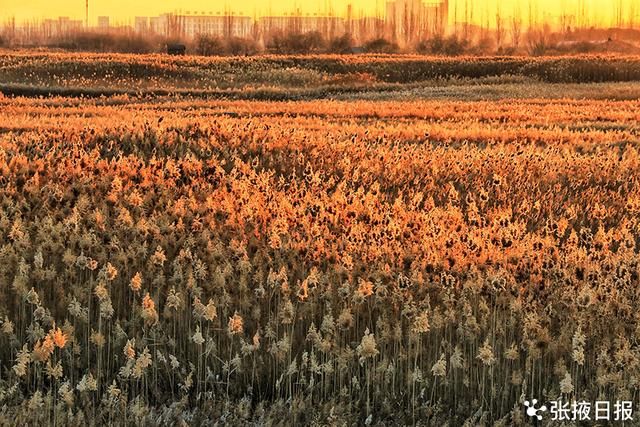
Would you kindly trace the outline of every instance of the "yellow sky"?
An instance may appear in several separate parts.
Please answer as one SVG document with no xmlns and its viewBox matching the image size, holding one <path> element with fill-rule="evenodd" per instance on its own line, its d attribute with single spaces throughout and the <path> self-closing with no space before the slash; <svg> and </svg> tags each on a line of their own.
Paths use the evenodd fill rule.
<svg viewBox="0 0 640 427">
<path fill-rule="evenodd" d="M 134 16 L 152 16 L 173 11 L 219 12 L 229 9 L 249 15 L 279 14 L 297 7 L 310 13 L 332 10 L 337 14 L 344 14 L 348 3 L 354 4 L 354 10 L 372 14 L 376 9 L 383 10 L 387 0 L 273 0 L 269 2 L 261 0 L 139 0 L 89 0 L 90 23 L 94 24 L 100 15 L 110 16 L 112 20 L 124 23 L 131 22 Z M 498 7 L 504 17 L 519 13 L 526 22 L 530 9 L 538 22 L 542 22 L 546 16 L 559 17 L 565 10 L 567 14 L 576 15 L 583 9 L 589 24 L 608 25 L 615 23 L 617 5 L 621 3 L 625 22 L 632 15 L 636 16 L 636 22 L 640 20 L 640 0 L 450 0 L 450 21 L 453 21 L 454 13 L 457 9 L 458 20 L 463 20 L 464 16 L 465 3 L 473 4 L 473 21 L 494 22 Z M 78 19 L 84 19 L 85 0 L 0 0 L 0 22 L 14 16 L 19 21 L 34 19 L 38 20 L 48 17 L 67 16 Z"/>
</svg>

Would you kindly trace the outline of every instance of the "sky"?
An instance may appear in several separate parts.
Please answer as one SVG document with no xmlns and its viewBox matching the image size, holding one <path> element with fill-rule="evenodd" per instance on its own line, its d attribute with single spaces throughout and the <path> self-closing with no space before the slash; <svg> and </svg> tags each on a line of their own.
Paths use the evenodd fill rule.
<svg viewBox="0 0 640 427">
<path fill-rule="evenodd" d="M 370 15 L 374 14 L 376 9 L 383 10 L 387 0 L 273 0 L 269 1 L 261 0 L 139 0 L 89 0 L 89 19 L 91 25 L 95 25 L 98 16 L 110 16 L 112 22 L 131 23 L 135 16 L 154 16 L 169 12 L 222 12 L 229 10 L 251 16 L 278 14 L 300 8 L 303 13 L 315 13 L 330 10 L 339 15 L 344 15 L 348 3 L 353 4 L 354 11 L 361 11 Z M 640 20 L 640 0 L 450 0 L 450 22 L 454 21 L 454 11 L 457 11 L 458 21 L 462 21 L 464 17 L 465 3 L 473 4 L 473 21 L 493 23 L 498 10 L 504 16 L 520 15 L 526 22 L 532 9 L 534 18 L 539 22 L 562 15 L 564 10 L 566 14 L 575 14 L 580 10 L 584 10 L 590 24 L 607 25 L 615 23 L 616 9 L 622 4 L 623 17 L 636 16 L 636 22 Z M 51 17 L 66 16 L 76 19 L 84 19 L 85 11 L 85 0 L 0 0 L 0 23 L 12 17 L 19 22 L 27 20 L 40 20 Z"/>
</svg>

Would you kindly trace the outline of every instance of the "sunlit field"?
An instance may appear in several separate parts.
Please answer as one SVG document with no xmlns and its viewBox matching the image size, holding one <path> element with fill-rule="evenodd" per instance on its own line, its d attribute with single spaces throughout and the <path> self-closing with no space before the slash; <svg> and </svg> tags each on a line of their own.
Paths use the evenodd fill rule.
<svg viewBox="0 0 640 427">
<path fill-rule="evenodd" d="M 0 190 L 0 425 L 450 425 L 528 425 L 523 400 L 637 400 L 640 380 L 640 69 L 637 57 L 445 59 L 413 57 L 263 57 L 248 59 L 205 59 L 150 56 L 5 53 L 0 56 Z"/>
</svg>

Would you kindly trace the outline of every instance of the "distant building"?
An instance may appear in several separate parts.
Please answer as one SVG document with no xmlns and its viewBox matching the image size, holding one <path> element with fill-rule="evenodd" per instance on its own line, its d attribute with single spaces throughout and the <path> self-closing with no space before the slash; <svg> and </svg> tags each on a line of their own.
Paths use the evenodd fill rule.
<svg viewBox="0 0 640 427">
<path fill-rule="evenodd" d="M 150 22 L 149 17 L 144 17 L 136 16 L 134 19 L 134 31 L 141 34 L 145 34 L 150 32 Z"/>
<path fill-rule="evenodd" d="M 255 20 L 249 16 L 233 13 L 191 12 L 166 14 L 155 17 L 135 17 L 133 29 L 140 34 L 156 34 L 174 38 L 192 39 L 200 35 L 207 35 L 225 38 L 231 37 L 252 38 L 260 42 L 265 42 L 277 34 L 286 33 L 301 34 L 319 31 L 325 38 L 332 39 L 348 33 L 356 43 L 363 43 L 373 38 L 388 38 L 399 44 L 405 45 L 429 38 L 436 34 L 444 34 L 447 29 L 449 0 L 393 0 L 387 2 L 384 16 L 370 17 L 360 15 L 355 18 L 352 6 L 347 7 L 346 17 L 303 13 L 299 10 L 289 15 L 263 16 Z"/>
<path fill-rule="evenodd" d="M 107 16 L 99 16 L 97 26 L 99 30 L 108 30 L 110 27 L 110 18 Z"/>
<path fill-rule="evenodd" d="M 161 33 L 170 36 L 179 36 L 189 38 L 193 38 L 199 35 L 207 35 L 225 37 L 237 37 L 246 38 L 250 37 L 253 25 L 252 17 L 232 14 L 228 15 L 194 14 L 168 14 L 160 17 L 150 25 L 155 32 Z"/>
<path fill-rule="evenodd" d="M 339 17 L 310 15 L 293 14 L 289 16 L 266 16 L 259 19 L 258 26 L 264 37 L 268 38 L 274 34 L 284 32 L 301 34 L 318 31 L 330 37 L 341 35 L 346 31 L 345 20 Z"/>
<path fill-rule="evenodd" d="M 163 15 L 158 17 L 150 17 L 148 20 L 148 29 L 149 33 L 154 34 L 168 35 L 168 22 L 167 15 Z"/>
<path fill-rule="evenodd" d="M 42 24 L 42 33 L 45 38 L 64 37 L 69 35 L 74 32 L 81 31 L 84 27 L 83 21 L 79 20 L 73 20 L 68 17 L 60 17 L 57 19 L 45 19 Z"/>
</svg>

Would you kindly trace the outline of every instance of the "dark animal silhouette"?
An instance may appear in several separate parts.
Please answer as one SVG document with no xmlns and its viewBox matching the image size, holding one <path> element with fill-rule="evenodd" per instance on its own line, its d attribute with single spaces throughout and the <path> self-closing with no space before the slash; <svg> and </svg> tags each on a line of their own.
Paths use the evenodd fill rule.
<svg viewBox="0 0 640 427">
<path fill-rule="evenodd" d="M 185 55 L 186 50 L 186 46 L 183 44 L 177 44 L 173 43 L 175 44 L 168 44 L 167 47 L 167 53 L 170 55 Z"/>
</svg>

